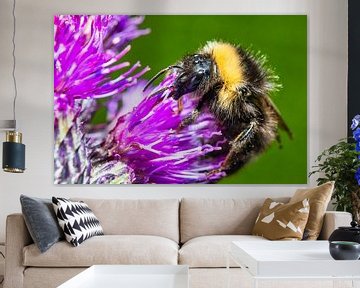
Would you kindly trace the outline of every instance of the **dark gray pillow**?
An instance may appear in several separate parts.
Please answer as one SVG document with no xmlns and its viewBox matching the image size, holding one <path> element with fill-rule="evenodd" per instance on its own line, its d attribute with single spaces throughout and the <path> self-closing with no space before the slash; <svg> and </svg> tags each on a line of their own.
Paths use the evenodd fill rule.
<svg viewBox="0 0 360 288">
<path fill-rule="evenodd" d="M 22 209 L 23 216 L 25 220 L 26 225 L 32 238 L 34 242 L 42 253 L 46 251 L 58 241 L 64 238 L 64 234 L 58 223 L 53 207 L 51 199 L 43 199 L 25 196 L 26 195 L 21 195 L 20 198 Z"/>
</svg>

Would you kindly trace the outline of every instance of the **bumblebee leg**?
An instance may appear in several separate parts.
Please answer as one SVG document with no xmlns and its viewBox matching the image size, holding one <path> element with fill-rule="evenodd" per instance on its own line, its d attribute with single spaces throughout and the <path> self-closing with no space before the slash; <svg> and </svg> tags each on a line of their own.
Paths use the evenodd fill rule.
<svg viewBox="0 0 360 288">
<path fill-rule="evenodd" d="M 191 114 L 185 118 L 184 118 L 180 124 L 177 129 L 177 133 L 185 127 L 193 123 L 194 123 L 198 116 L 199 116 L 200 112 L 198 109 L 194 109 Z"/>
<path fill-rule="evenodd" d="M 206 100 L 206 99 L 204 96 L 199 102 L 196 107 L 189 116 L 185 117 L 180 124 L 177 129 L 177 133 L 185 127 L 195 122 L 195 121 L 200 114 L 201 109 L 203 106 Z"/>
<path fill-rule="evenodd" d="M 178 114 L 180 114 L 182 112 L 183 108 L 183 101 L 181 97 L 177 102 L 178 108 Z"/>
<path fill-rule="evenodd" d="M 252 121 L 247 129 L 243 131 L 232 141 L 229 143 L 233 146 L 237 144 L 235 143 L 242 142 L 248 139 L 250 135 L 256 124 L 254 121 Z"/>
<path fill-rule="evenodd" d="M 231 169 L 235 161 L 236 162 L 245 162 L 244 159 L 237 159 L 236 155 L 240 154 L 238 153 L 246 154 L 242 152 L 244 148 L 247 144 L 251 138 L 256 122 L 252 121 L 247 129 L 241 132 L 234 140 L 230 142 L 231 146 L 230 150 L 221 166 L 221 170 L 226 171 Z M 246 159 L 248 156 L 245 155 Z"/>
<path fill-rule="evenodd" d="M 246 154 L 248 153 L 244 153 L 244 149 L 251 139 L 253 130 L 256 125 L 256 121 L 255 123 L 254 121 L 249 124 L 248 128 L 240 133 L 234 140 L 230 142 L 231 147 L 225 159 L 220 168 L 212 171 L 207 174 L 210 175 L 225 171 L 229 171 L 233 168 L 234 164 L 242 163 L 240 162 L 246 163 L 249 157 L 250 156 Z M 243 155 L 243 157 L 236 157 L 239 155 Z"/>
</svg>

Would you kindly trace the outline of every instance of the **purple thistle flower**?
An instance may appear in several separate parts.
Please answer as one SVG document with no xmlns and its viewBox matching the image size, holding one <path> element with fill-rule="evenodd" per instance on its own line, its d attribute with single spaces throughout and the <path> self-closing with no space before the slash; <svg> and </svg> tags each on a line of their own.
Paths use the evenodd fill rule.
<svg viewBox="0 0 360 288">
<path fill-rule="evenodd" d="M 61 15 L 55 16 L 54 23 L 55 30 L 54 43 L 54 106 L 55 112 L 65 113 L 73 108 L 76 99 L 96 99 L 111 96 L 119 93 L 136 83 L 137 79 L 149 69 L 147 67 L 139 72 L 134 71 L 140 66 L 138 62 L 130 70 L 122 74 L 115 79 L 110 78 L 112 73 L 131 65 L 127 62 L 119 63 L 122 57 L 130 50 L 130 45 L 120 50 L 127 42 L 124 40 L 120 46 L 114 45 L 104 48 L 104 40 L 111 41 L 110 31 L 116 31 L 116 35 L 121 35 L 121 30 L 114 28 L 115 23 L 122 22 L 125 27 L 124 20 L 119 16 L 97 16 Z M 136 31 L 132 18 L 126 18 L 131 22 L 132 32 L 126 31 L 124 39 L 133 39 L 142 34 Z"/>
<path fill-rule="evenodd" d="M 118 16 L 59 15 L 54 17 L 54 132 L 55 142 L 54 157 L 55 183 L 79 184 L 84 183 L 104 183 L 105 179 L 109 183 L 131 183 L 133 178 L 133 171 L 120 161 L 103 163 L 97 159 L 94 163 L 94 156 L 97 145 L 104 133 L 95 137 L 88 127 L 93 112 L 98 108 L 95 99 L 107 97 L 119 94 L 136 83 L 138 78 L 142 76 L 149 68 L 140 69 L 141 65 L 137 63 L 114 79 L 111 77 L 112 73 L 131 65 L 127 62 L 120 62 L 122 57 L 130 51 L 130 46 L 126 46 L 130 40 L 146 33 L 147 30 L 137 30 L 135 26 L 143 21 L 138 17 Z M 112 34 L 122 39 L 122 43 L 111 42 Z M 111 45 L 104 43 L 105 39 L 109 43 L 114 43 Z"/>
<path fill-rule="evenodd" d="M 147 68 L 140 70 L 139 62 L 132 66 L 128 63 L 122 63 L 121 59 L 131 49 L 127 45 L 129 41 L 141 35 L 147 34 L 150 30 L 141 30 L 136 27 L 143 22 L 143 17 L 115 16 L 55 16 L 54 69 L 54 89 L 55 183 L 85 184 L 170 183 L 203 183 L 216 182 L 227 174 L 218 171 L 229 150 L 229 143 L 222 134 L 220 125 L 209 111 L 203 111 L 194 124 L 177 131 L 182 120 L 192 112 L 196 105 L 197 100 L 190 95 L 183 96 L 184 107 L 180 112 L 177 102 L 168 96 L 168 91 L 144 98 L 142 91 L 144 83 L 137 80 L 146 72 Z M 111 125 L 105 125 L 100 131 L 90 123 L 92 115 L 99 107 L 96 99 L 107 97 L 108 119 L 112 121 Z M 167 86 L 174 81 L 175 75 L 168 75 L 156 90 Z M 115 79 L 111 77 L 113 72 L 129 67 Z"/>
<path fill-rule="evenodd" d="M 215 182 L 225 176 L 224 172 L 208 173 L 219 168 L 224 160 L 228 150 L 228 143 L 222 134 L 220 127 L 213 116 L 208 112 L 202 113 L 194 124 L 179 131 L 176 131 L 183 119 L 192 112 L 196 105 L 196 100 L 189 95 L 184 97 L 183 110 L 179 112 L 177 102 L 171 98 L 167 98 L 169 91 L 165 91 L 161 94 L 157 94 L 151 97 L 145 97 L 131 112 L 121 116 L 114 122 L 114 127 L 110 132 L 103 151 L 107 151 L 109 157 L 118 159 L 129 166 L 134 171 L 135 177 L 134 183 L 180 184 L 189 183 L 204 183 Z M 175 74 L 166 77 L 159 87 L 154 88 L 157 90 L 167 86 L 175 79 Z M 125 94 L 123 99 L 127 99 Z"/>
<path fill-rule="evenodd" d="M 145 17 L 141 16 L 118 15 L 114 15 L 112 19 L 109 22 L 108 28 L 105 34 L 103 42 L 105 50 L 110 55 L 115 55 L 121 51 L 126 45 L 134 39 L 140 36 L 150 34 L 150 29 L 139 29 L 139 25 L 143 23 Z"/>
</svg>

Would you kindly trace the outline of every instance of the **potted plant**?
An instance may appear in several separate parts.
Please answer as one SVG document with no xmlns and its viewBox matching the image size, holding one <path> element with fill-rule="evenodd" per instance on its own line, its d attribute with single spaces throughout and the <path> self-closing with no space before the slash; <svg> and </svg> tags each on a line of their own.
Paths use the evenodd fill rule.
<svg viewBox="0 0 360 288">
<path fill-rule="evenodd" d="M 319 185 L 329 181 L 335 181 L 334 192 L 332 196 L 333 202 L 337 211 L 347 211 L 352 213 L 354 220 L 360 223 L 360 142 L 360 114 L 354 117 L 351 127 L 354 136 L 347 139 L 341 139 L 338 143 L 323 151 L 316 159 L 317 165 L 313 166 L 314 170 L 310 172 L 309 176 L 319 172 L 320 175 L 316 181 Z"/>
</svg>

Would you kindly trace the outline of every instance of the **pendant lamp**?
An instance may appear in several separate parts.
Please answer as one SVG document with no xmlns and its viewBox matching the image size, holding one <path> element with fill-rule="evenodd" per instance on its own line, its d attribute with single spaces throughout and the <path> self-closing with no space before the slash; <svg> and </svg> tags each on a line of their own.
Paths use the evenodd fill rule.
<svg viewBox="0 0 360 288">
<path fill-rule="evenodd" d="M 2 167 L 5 172 L 16 173 L 23 173 L 25 170 L 25 146 L 22 142 L 22 133 L 17 130 L 16 119 L 16 108 L 17 90 L 17 86 L 15 74 L 16 64 L 15 50 L 16 20 L 15 10 L 16 6 L 16 0 L 13 0 L 12 14 L 13 18 L 12 52 L 13 64 L 12 75 L 14 88 L 13 111 L 13 120 L 0 120 L 0 130 L 6 131 L 5 143 L 3 141 L 3 150 Z"/>
</svg>

